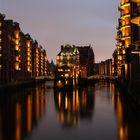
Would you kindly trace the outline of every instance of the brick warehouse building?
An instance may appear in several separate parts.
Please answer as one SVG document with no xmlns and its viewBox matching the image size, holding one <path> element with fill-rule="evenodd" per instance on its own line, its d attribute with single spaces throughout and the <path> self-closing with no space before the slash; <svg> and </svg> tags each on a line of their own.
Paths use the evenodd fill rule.
<svg viewBox="0 0 140 140">
<path fill-rule="evenodd" d="M 47 72 L 46 64 L 47 62 L 47 58 L 46 51 L 41 47 L 37 44 L 36 46 L 36 50 L 34 50 L 34 44 L 36 44 L 36 41 L 33 41 L 33 40 L 29 34 L 24 34 L 21 30 L 18 22 L 13 22 L 13 20 L 5 20 L 5 15 L 1 14 L 0 15 L 0 86 L 15 85 L 21 84 L 25 82 L 31 82 L 33 78 L 42 77 L 46 76 Z"/>
</svg>

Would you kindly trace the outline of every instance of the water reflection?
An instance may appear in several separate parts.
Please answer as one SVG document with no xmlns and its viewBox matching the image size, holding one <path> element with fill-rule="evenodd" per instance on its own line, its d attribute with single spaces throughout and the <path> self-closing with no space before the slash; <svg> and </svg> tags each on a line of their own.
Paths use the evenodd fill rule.
<svg viewBox="0 0 140 140">
<path fill-rule="evenodd" d="M 132 108 L 131 103 L 126 97 L 122 96 L 122 94 L 115 84 L 110 82 L 101 82 L 96 84 L 74 89 L 73 91 L 53 92 L 53 90 L 46 90 L 46 84 L 29 89 L 25 89 L 12 94 L 6 94 L 0 95 L 0 140 L 20 140 L 25 139 L 36 140 L 40 139 L 43 140 L 50 139 L 48 140 L 54 139 L 69 140 L 86 140 L 84 139 L 93 140 L 91 139 L 102 140 L 106 139 L 109 140 L 137 140 L 140 136 L 139 129 L 140 131 L 140 121 L 139 117 Z"/>
<path fill-rule="evenodd" d="M 44 114 L 45 112 L 45 106 L 46 102 L 45 97 L 45 88 L 44 86 L 40 86 L 32 89 L 27 89 L 20 91 L 16 92 L 18 93 L 9 94 L 5 94 L 1 95 L 0 100 L 0 140 L 20 140 L 24 138 L 24 137 L 28 138 L 31 134 L 33 129 L 38 126 L 39 121 Z"/>
<path fill-rule="evenodd" d="M 88 86 L 90 87 L 78 88 L 73 89 L 73 93 L 72 91 L 66 91 L 56 92 L 54 95 L 55 105 L 57 112 L 57 117 L 60 124 L 64 127 L 76 127 L 81 119 L 91 119 L 93 114 L 94 104 L 94 86 Z"/>
<path fill-rule="evenodd" d="M 139 115 L 133 110 L 132 103 L 133 105 L 131 98 L 126 95 L 124 96 L 122 91 L 121 91 L 117 88 L 116 88 L 114 83 L 110 83 L 111 92 L 112 96 L 112 105 L 113 105 L 116 112 L 117 123 L 118 135 L 118 139 L 121 140 L 136 140 L 140 138 L 140 132 L 139 134 L 140 126 L 140 122 Z"/>
</svg>

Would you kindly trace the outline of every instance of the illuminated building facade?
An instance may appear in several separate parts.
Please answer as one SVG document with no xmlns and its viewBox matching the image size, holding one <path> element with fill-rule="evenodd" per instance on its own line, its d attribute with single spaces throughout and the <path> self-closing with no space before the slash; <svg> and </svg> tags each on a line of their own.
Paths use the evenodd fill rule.
<svg viewBox="0 0 140 140">
<path fill-rule="evenodd" d="M 117 35 L 117 58 L 118 62 L 117 63 L 118 67 L 117 65 L 118 76 L 120 76 L 127 80 L 127 78 L 128 80 L 130 76 L 129 74 L 130 66 L 129 61 L 126 56 L 127 54 L 127 49 L 128 51 L 131 43 L 131 33 L 132 29 L 131 18 L 131 4 L 130 0 L 121 0 L 119 8 L 120 14 L 118 30 Z"/>
<path fill-rule="evenodd" d="M 63 84 L 66 84 L 74 78 L 78 78 L 79 76 L 80 69 L 79 68 L 79 53 L 78 49 L 74 46 L 71 46 L 68 44 L 64 46 L 61 46 L 61 50 L 59 54 L 57 55 L 56 62 L 57 66 L 56 79 L 58 79 L 58 84 L 61 84 L 59 80 L 60 79 L 64 79 Z"/>
<path fill-rule="evenodd" d="M 33 41 L 29 34 L 24 34 L 21 30 L 18 22 L 13 22 L 13 20 L 5 20 L 5 16 L 1 14 L 0 15 L 0 87 L 4 86 L 17 85 L 19 84 L 31 82 L 33 77 L 34 78 L 35 78 L 39 76 L 45 77 L 47 73 L 46 62 L 47 64 L 47 59 L 46 52 L 42 47 L 38 47 L 38 43 L 36 46 L 36 41 Z"/>
<path fill-rule="evenodd" d="M 137 85 L 140 83 L 140 0 L 121 0 L 120 6 L 119 9 L 120 13 L 119 24 L 117 35 L 117 75 L 130 87 L 134 85 L 136 86 Z"/>
<path fill-rule="evenodd" d="M 136 92 L 139 93 L 140 89 L 139 84 L 140 86 L 140 0 L 132 0 L 132 6 L 131 23 L 133 24 L 132 33 L 133 37 L 132 35 L 131 53 L 132 57 L 131 64 L 131 86 L 132 90 L 136 93 Z"/>
<path fill-rule="evenodd" d="M 57 61 L 56 59 L 57 66 L 57 70 L 56 79 L 61 79 L 63 76 L 66 80 L 67 79 L 71 78 L 76 77 L 76 79 L 80 79 L 85 80 L 90 76 L 94 74 L 94 53 L 92 48 L 91 45 L 87 46 L 78 46 L 72 45 L 74 46 L 67 45 L 65 46 L 61 46 L 61 50 L 59 54 L 57 56 Z M 57 82 L 61 84 L 59 80 Z M 80 82 L 79 83 L 80 85 Z"/>
<path fill-rule="evenodd" d="M 32 61 L 33 67 L 32 65 L 33 71 L 33 77 L 38 77 L 39 75 L 39 50 L 38 43 L 36 40 L 34 43 L 33 41 L 32 50 Z"/>
<path fill-rule="evenodd" d="M 37 41 L 34 41 L 32 45 L 32 75 L 33 77 L 37 77 L 46 76 L 47 74 L 47 55 L 45 50 L 40 46 L 39 46 Z"/>
<path fill-rule="evenodd" d="M 10 84 L 12 82 L 19 80 L 20 78 L 21 63 L 20 56 L 20 45 L 19 43 L 20 39 L 19 34 L 20 30 L 19 25 L 18 23 L 14 22 L 11 20 L 5 20 L 4 19 L 2 28 L 1 43 L 1 53 L 2 51 L 1 58 L 2 62 L 1 63 L 1 71 L 2 75 L 1 80 L 1 84 Z"/>
<path fill-rule="evenodd" d="M 103 62 L 98 63 L 98 74 L 101 75 L 112 76 L 113 75 L 112 72 L 112 59 L 108 59 L 105 61 L 101 61 Z"/>
<path fill-rule="evenodd" d="M 32 68 L 31 53 L 31 48 L 32 40 L 29 34 L 25 34 L 22 32 L 20 32 L 20 46 L 22 46 L 20 49 L 21 52 L 20 55 L 21 69 L 20 76 L 23 80 L 27 80 L 31 78 L 32 74 Z"/>
</svg>

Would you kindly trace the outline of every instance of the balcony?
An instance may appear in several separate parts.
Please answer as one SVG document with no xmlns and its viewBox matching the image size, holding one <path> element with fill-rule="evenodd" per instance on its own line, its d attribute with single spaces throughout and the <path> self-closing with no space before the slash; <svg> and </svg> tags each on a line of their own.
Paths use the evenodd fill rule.
<svg viewBox="0 0 140 140">
<path fill-rule="evenodd" d="M 140 7 L 137 8 L 133 11 L 132 18 L 131 22 L 134 24 L 138 24 L 136 25 L 140 26 Z"/>
<path fill-rule="evenodd" d="M 125 41 L 126 39 L 130 39 L 131 37 L 131 35 L 123 35 L 125 36 L 121 36 L 123 37 L 120 39 Z"/>
<path fill-rule="evenodd" d="M 129 17 L 130 17 L 130 12 L 122 14 L 121 15 L 120 19 L 123 20 L 124 20 Z"/>
<path fill-rule="evenodd" d="M 126 7 L 130 6 L 130 2 L 128 2 L 121 4 L 118 8 L 118 10 L 122 11 L 120 10 L 125 10 Z"/>
</svg>

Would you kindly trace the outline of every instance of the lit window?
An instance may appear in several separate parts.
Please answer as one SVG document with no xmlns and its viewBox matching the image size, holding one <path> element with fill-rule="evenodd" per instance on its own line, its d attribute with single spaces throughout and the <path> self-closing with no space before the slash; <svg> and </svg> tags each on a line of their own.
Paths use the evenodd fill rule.
<svg viewBox="0 0 140 140">
<path fill-rule="evenodd" d="M 0 26 L 1 28 L 2 24 L 0 21 Z"/>
<path fill-rule="evenodd" d="M 16 57 L 16 61 L 19 61 L 19 57 L 17 55 Z"/>
<path fill-rule="evenodd" d="M 27 47 L 30 47 L 30 41 L 27 41 Z"/>
<path fill-rule="evenodd" d="M 19 50 L 19 46 L 17 44 L 15 47 L 15 50 Z"/>
<path fill-rule="evenodd" d="M 2 31 L 0 31 L 0 36 L 2 33 Z"/>
<path fill-rule="evenodd" d="M 19 44 L 19 40 L 17 38 L 15 42 L 16 44 L 17 46 Z"/>
<path fill-rule="evenodd" d="M 27 67 L 27 71 L 31 72 L 30 71 L 30 67 Z"/>
<path fill-rule="evenodd" d="M 15 69 L 18 70 L 19 70 L 19 63 L 16 62 L 15 65 Z"/>
<path fill-rule="evenodd" d="M 15 33 L 15 36 L 18 40 L 19 36 L 19 32 L 17 30 Z"/>
<path fill-rule="evenodd" d="M 0 54 L 0 58 L 2 55 L 3 54 Z"/>
</svg>

